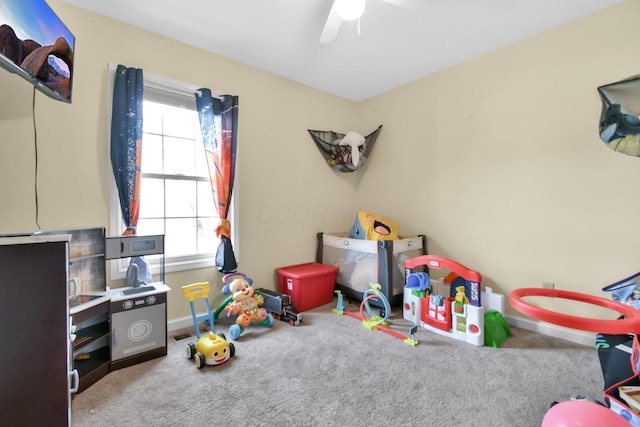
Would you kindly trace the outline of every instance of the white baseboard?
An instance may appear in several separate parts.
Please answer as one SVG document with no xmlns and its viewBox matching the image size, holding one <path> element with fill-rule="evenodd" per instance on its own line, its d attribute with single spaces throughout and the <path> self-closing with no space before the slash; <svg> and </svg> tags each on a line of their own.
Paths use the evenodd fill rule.
<svg viewBox="0 0 640 427">
<path fill-rule="evenodd" d="M 528 319 L 506 315 L 505 319 L 509 325 L 539 333 L 544 335 L 566 340 L 571 342 L 588 346 L 595 346 L 595 333 L 575 330 L 545 323 L 533 321 Z M 171 335 L 176 332 L 186 329 L 193 329 L 193 319 L 190 315 L 182 318 L 171 320 L 167 323 L 168 334 Z"/>
<path fill-rule="evenodd" d="M 544 335 L 566 340 L 575 343 L 595 347 L 595 332 L 590 332 L 577 330 L 554 325 L 546 323 L 533 321 L 528 319 L 506 315 L 505 319 L 509 325 L 536 332 Z"/>
<path fill-rule="evenodd" d="M 182 318 L 171 320 L 167 322 L 167 331 L 169 336 L 177 332 L 182 330 L 189 329 L 193 330 L 194 326 L 193 320 L 192 316 L 188 316 Z"/>
</svg>

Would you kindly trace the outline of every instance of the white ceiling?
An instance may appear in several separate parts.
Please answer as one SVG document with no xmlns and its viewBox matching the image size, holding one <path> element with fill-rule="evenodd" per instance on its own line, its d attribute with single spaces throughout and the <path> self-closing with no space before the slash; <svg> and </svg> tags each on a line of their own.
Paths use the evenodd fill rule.
<svg viewBox="0 0 640 427">
<path fill-rule="evenodd" d="M 416 6 L 409 10 L 379 0 L 367 0 L 364 14 L 360 20 L 360 35 L 357 29 L 357 21 L 345 22 L 333 44 L 320 44 L 319 39 L 333 0 L 60 0 L 169 37 L 231 59 L 353 101 L 361 101 L 493 50 L 545 31 L 619 3 L 624 0 L 413 0 Z"/>
</svg>

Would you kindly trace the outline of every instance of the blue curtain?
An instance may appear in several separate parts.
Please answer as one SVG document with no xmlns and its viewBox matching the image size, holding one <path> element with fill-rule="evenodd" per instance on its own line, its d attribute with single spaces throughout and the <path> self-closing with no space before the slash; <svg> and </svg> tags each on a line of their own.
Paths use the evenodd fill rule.
<svg viewBox="0 0 640 427">
<path fill-rule="evenodd" d="M 140 203 L 141 157 L 142 131 L 143 73 L 142 69 L 128 68 L 122 65 L 118 65 L 115 76 L 113 98 L 112 113 L 110 154 L 112 167 L 118 191 L 122 215 L 126 228 L 123 234 L 128 235 L 135 234 L 138 220 Z"/>
<path fill-rule="evenodd" d="M 196 104 L 198 112 L 205 153 L 208 165 L 213 198 L 218 211 L 219 223 L 216 229 L 216 234 L 220 241 L 216 254 L 216 266 L 220 272 L 229 273 L 236 271 L 237 264 L 231 241 L 231 226 L 227 218 L 232 194 L 232 189 L 234 181 L 237 143 L 238 105 L 238 96 L 224 95 L 220 97 L 213 97 L 210 89 L 202 88 L 196 94 Z"/>
</svg>

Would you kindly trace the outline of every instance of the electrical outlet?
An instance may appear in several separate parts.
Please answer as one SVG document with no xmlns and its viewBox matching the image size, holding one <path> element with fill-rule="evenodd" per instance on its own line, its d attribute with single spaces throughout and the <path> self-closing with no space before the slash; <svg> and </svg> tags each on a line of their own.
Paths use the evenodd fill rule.
<svg viewBox="0 0 640 427">
<path fill-rule="evenodd" d="M 555 284 L 552 282 L 543 282 L 542 285 L 543 288 L 552 289 L 556 288 L 555 287 Z"/>
</svg>

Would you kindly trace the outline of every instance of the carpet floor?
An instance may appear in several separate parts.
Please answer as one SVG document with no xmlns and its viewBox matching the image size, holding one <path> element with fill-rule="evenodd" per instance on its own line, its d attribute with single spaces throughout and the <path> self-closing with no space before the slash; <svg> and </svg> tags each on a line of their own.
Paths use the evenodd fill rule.
<svg viewBox="0 0 640 427">
<path fill-rule="evenodd" d="M 333 303 L 304 312 L 304 324 L 296 327 L 277 321 L 272 328 L 250 326 L 235 343 L 236 356 L 224 364 L 196 369 L 194 362 L 186 357 L 186 345 L 195 338 L 168 339 L 168 356 L 111 372 L 72 400 L 72 420 L 75 427 L 154 426 L 380 426 L 495 426 L 538 427 L 551 403 L 580 393 L 602 401 L 603 379 L 595 347 L 589 347 L 515 328 L 512 335 L 499 348 L 479 347 L 436 334 L 420 327 L 415 336 L 419 344 L 414 347 L 387 333 L 365 329 L 354 317 L 332 313 Z M 410 324 L 391 314 L 391 328 L 408 335 Z M 228 334 L 229 320 L 216 322 L 216 331 Z M 357 311 L 359 305 L 349 304 L 346 309 Z"/>
</svg>

